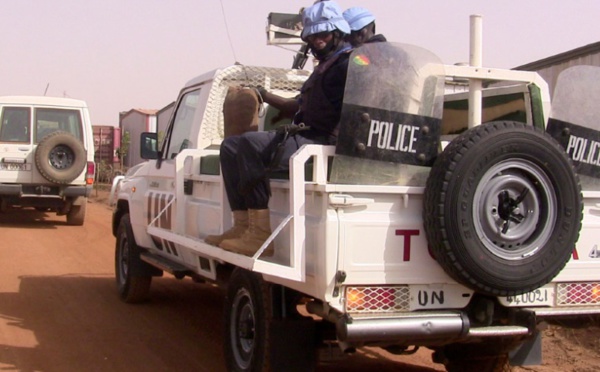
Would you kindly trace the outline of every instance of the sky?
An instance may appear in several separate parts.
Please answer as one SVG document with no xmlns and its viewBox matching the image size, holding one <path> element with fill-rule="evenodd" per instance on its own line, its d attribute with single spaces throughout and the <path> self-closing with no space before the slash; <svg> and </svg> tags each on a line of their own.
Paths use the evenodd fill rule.
<svg viewBox="0 0 600 372">
<path fill-rule="evenodd" d="M 275 67 L 291 67 L 294 51 L 267 45 L 265 29 L 268 13 L 297 13 L 301 8 L 313 4 L 311 0 L 0 0 L 0 95 L 43 95 L 81 99 L 88 103 L 93 125 L 118 125 L 119 113 L 133 109 L 161 109 L 176 99 L 179 91 L 187 81 L 208 71 L 236 63 Z M 473 14 L 481 14 L 483 26 L 483 65 L 487 67 L 512 68 L 599 41 L 600 1 L 592 0 L 368 0 L 337 0 L 343 9 L 353 6 L 367 7 L 376 17 L 377 31 L 385 35 L 389 41 L 418 45 L 435 53 L 447 65 L 469 60 L 469 17 Z"/>
</svg>

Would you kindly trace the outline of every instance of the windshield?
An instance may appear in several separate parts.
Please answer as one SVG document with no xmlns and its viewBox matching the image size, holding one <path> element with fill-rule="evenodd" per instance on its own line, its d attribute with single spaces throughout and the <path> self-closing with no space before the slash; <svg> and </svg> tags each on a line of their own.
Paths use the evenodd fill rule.
<svg viewBox="0 0 600 372">
<path fill-rule="evenodd" d="M 424 185 L 428 171 L 436 156 L 439 148 L 440 127 L 443 107 L 444 81 L 444 67 L 434 54 L 416 46 L 384 42 L 367 44 L 351 52 L 336 154 L 332 168 L 331 181 L 336 183 Z"/>
<path fill-rule="evenodd" d="M 199 99 L 200 89 L 197 89 L 186 93 L 180 100 L 170 131 L 168 140 L 165 143 L 168 149 L 164 153 L 167 159 L 172 159 L 181 151 L 188 148 L 192 148 L 196 145 L 190 140 L 193 127 L 193 121 L 197 112 Z"/>
<path fill-rule="evenodd" d="M 600 115 L 600 84 L 600 68 L 593 66 L 577 66 L 564 70 L 558 77 L 552 103 L 552 108 L 546 131 L 553 136 L 563 147 L 574 163 L 576 171 L 579 175 L 583 189 L 594 190 L 600 190 L 600 123 L 598 119 Z"/>
</svg>

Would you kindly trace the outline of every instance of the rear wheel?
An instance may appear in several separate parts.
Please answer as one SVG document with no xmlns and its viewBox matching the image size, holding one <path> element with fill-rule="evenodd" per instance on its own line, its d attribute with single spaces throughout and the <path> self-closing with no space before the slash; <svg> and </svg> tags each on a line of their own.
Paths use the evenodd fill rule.
<svg viewBox="0 0 600 372">
<path fill-rule="evenodd" d="M 151 275 L 145 274 L 135 269 L 144 264 L 140 258 L 140 249 L 135 242 L 129 216 L 128 213 L 121 218 L 117 232 L 116 248 L 115 253 L 115 268 L 116 280 L 119 294 L 122 300 L 128 303 L 135 303 L 140 302 L 146 299 L 149 291 L 152 279 Z"/>
<path fill-rule="evenodd" d="M 87 198 L 82 198 L 83 200 L 78 202 L 81 204 L 76 205 L 72 205 L 70 210 L 67 215 L 67 224 L 71 225 L 80 226 L 84 224 L 86 212 L 87 204 Z"/>
<path fill-rule="evenodd" d="M 504 344 L 499 341 L 498 344 L 494 343 L 468 344 L 454 344 L 448 345 L 436 351 L 433 356 L 435 361 L 444 364 L 448 372 L 507 372 L 511 370 L 508 352 Z"/>
<path fill-rule="evenodd" d="M 229 371 L 266 371 L 271 370 L 268 357 L 271 347 L 269 333 L 269 327 L 272 316 L 271 310 L 269 285 L 262 280 L 258 275 L 242 269 L 235 269 L 230 279 L 225 304 L 225 335 L 224 350 Z"/>
<path fill-rule="evenodd" d="M 224 353 L 225 353 L 228 371 L 314 371 L 316 364 L 316 345 L 318 337 L 315 328 L 315 321 L 310 317 L 304 317 L 296 310 L 301 297 L 299 293 L 276 284 L 265 282 L 260 275 L 240 268 L 235 268 L 229 280 L 224 312 L 225 320 Z"/>
</svg>

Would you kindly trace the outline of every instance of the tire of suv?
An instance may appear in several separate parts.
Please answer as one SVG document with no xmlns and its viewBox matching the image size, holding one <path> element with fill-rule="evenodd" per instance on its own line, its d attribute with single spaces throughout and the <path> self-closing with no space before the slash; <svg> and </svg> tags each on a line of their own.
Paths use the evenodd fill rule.
<svg viewBox="0 0 600 372">
<path fill-rule="evenodd" d="M 84 224 L 86 212 L 87 202 L 87 197 L 81 197 L 79 204 L 75 205 L 75 204 L 71 206 L 71 208 L 67 214 L 67 225 L 81 226 Z"/>
<path fill-rule="evenodd" d="M 481 293 L 496 296 L 507 296 L 529 292 L 551 281 L 570 259 L 580 232 L 583 207 L 581 189 L 571 161 L 559 144 L 543 131 L 522 123 L 505 121 L 483 124 L 467 131 L 451 142 L 436 160 L 427 182 L 424 197 L 424 227 L 433 256 L 450 276 L 459 282 Z"/>
<path fill-rule="evenodd" d="M 87 163 L 86 152 L 82 143 L 70 133 L 59 131 L 50 134 L 40 141 L 35 152 L 35 161 L 37 169 L 44 178 L 53 183 L 60 184 L 67 184 L 73 181 L 80 175 Z"/>
</svg>

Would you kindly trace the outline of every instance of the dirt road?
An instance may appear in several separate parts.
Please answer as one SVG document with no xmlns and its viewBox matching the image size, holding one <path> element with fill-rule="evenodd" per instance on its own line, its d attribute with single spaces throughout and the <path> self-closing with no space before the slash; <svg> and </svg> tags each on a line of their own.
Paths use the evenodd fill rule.
<svg viewBox="0 0 600 372">
<path fill-rule="evenodd" d="M 109 228 L 111 212 L 103 199 L 92 199 L 88 205 L 87 218 L 84 227 L 67 226 L 64 217 L 39 212 L 15 210 L 0 215 L 0 370 L 57 372 L 74 371 L 224 371 L 224 362 L 221 344 L 223 295 L 220 289 L 204 284 L 196 284 L 189 280 L 179 281 L 168 275 L 153 282 L 150 302 L 138 305 L 127 305 L 118 300 L 114 280 L 114 239 Z M 354 356 L 340 363 L 320 366 L 319 371 L 354 371 L 377 370 L 381 372 L 396 370 L 419 372 L 443 370 L 441 366 L 430 363 L 430 352 L 421 349 L 416 355 L 391 358 L 389 354 L 375 348 L 362 350 Z"/>
</svg>

